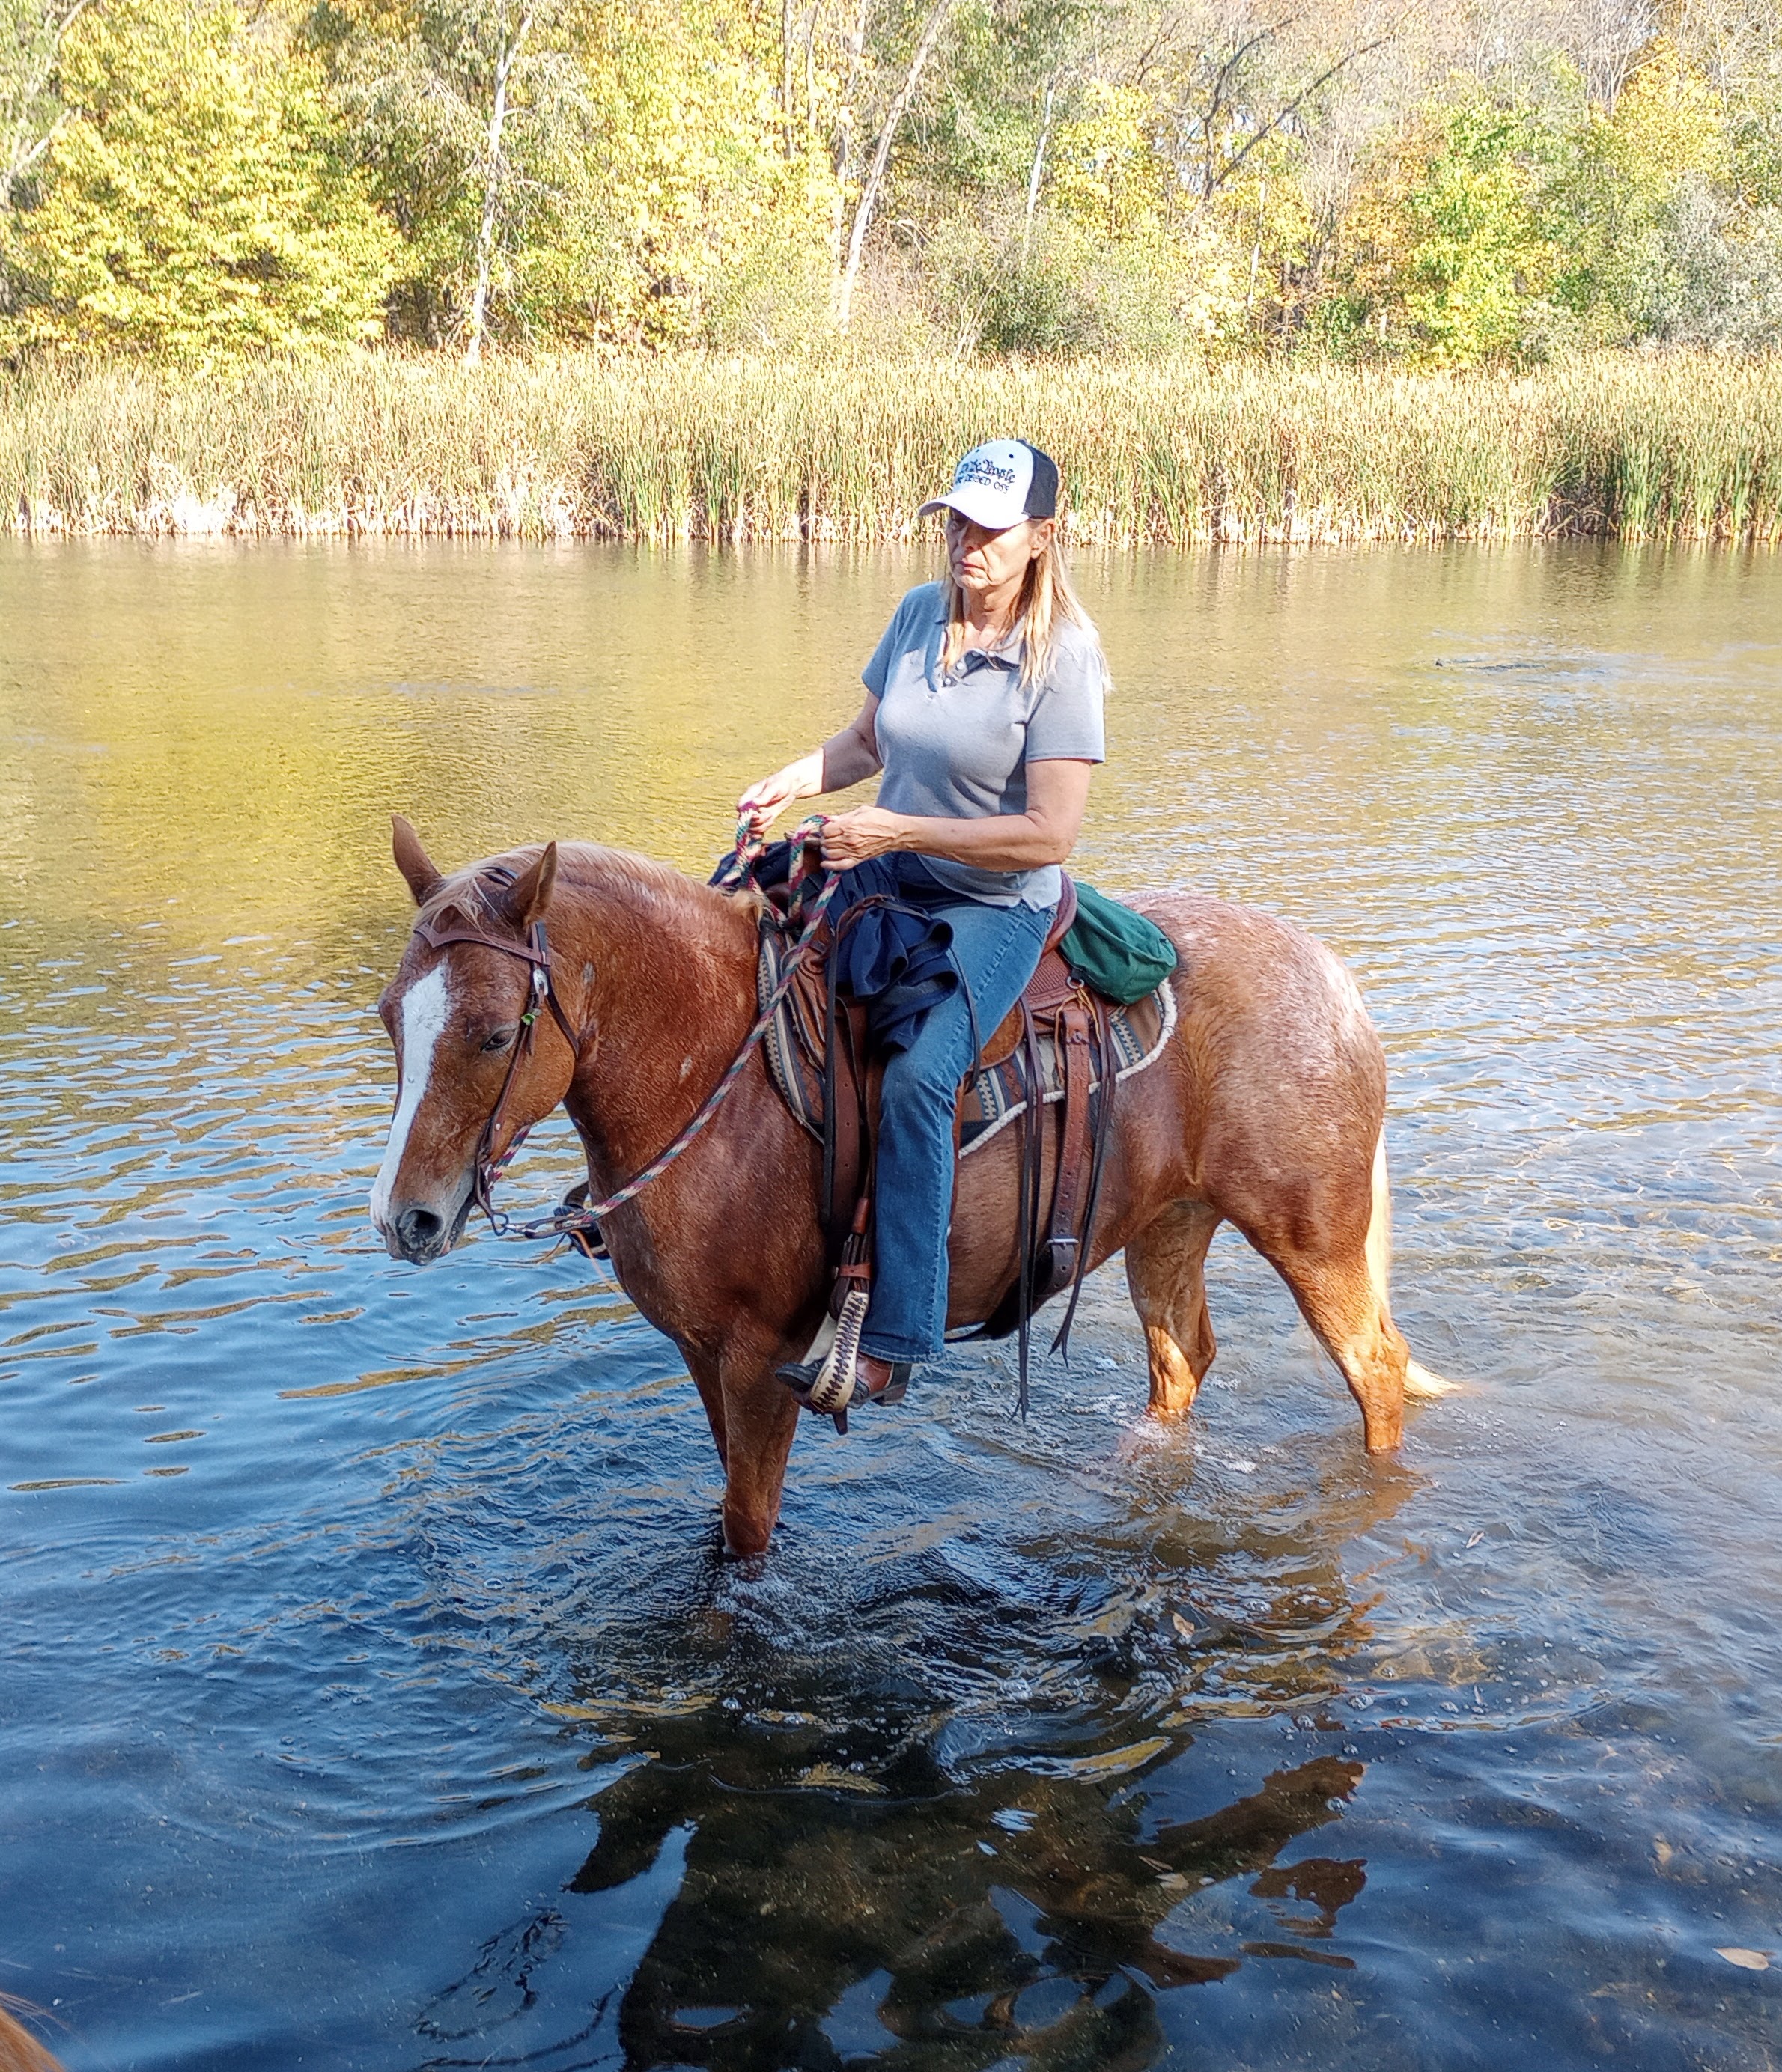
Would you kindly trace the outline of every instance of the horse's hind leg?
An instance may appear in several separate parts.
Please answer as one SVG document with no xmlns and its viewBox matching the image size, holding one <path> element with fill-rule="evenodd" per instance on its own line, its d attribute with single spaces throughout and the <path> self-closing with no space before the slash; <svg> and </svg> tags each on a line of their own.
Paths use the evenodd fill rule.
<svg viewBox="0 0 1782 2072">
<path fill-rule="evenodd" d="M 1129 1290 L 1146 1333 L 1150 1376 L 1149 1411 L 1161 1419 L 1186 1417 L 1217 1350 L 1206 1301 L 1204 1270 L 1206 1252 L 1221 1219 L 1217 1212 L 1201 1203 L 1176 1202 L 1127 1244 L 1125 1256 Z"/>
<path fill-rule="evenodd" d="M 1315 1252 L 1284 1249 L 1260 1246 L 1282 1275 L 1319 1342 L 1335 1360 L 1363 1414 L 1365 1446 L 1369 1453 L 1389 1452 L 1401 1445 L 1408 1350 L 1393 1323 L 1364 1245 Z"/>
</svg>

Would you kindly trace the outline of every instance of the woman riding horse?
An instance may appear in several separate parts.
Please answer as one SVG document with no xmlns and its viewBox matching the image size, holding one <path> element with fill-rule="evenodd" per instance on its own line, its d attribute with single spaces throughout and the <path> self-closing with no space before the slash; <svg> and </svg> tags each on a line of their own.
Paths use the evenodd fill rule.
<svg viewBox="0 0 1782 2072">
<path fill-rule="evenodd" d="M 398 817 L 393 853 L 418 912 L 380 1009 L 396 1051 L 399 1083 L 370 1211 L 391 1255 L 419 1264 L 448 1253 L 529 1129 L 562 1104 L 586 1153 L 588 1207 L 627 1296 L 673 1343 L 698 1388 L 724 1470 L 723 1544 L 739 1556 L 764 1552 L 779 1515 L 799 1404 L 775 1374 L 813 1341 L 833 1281 L 822 1159 L 763 1057 L 755 907 L 646 858 L 588 843 L 532 843 L 445 873 Z M 1099 1207 L 1084 1240 L 1090 1271 L 1120 1253 L 1146 1343 L 1152 1413 L 1185 1418 L 1216 1353 L 1204 1276 L 1209 1242 L 1228 1223 L 1275 1268 L 1360 1405 L 1370 1454 L 1400 1445 L 1405 1399 L 1449 1386 L 1415 1363 L 1391 1316 L 1385 1053 L 1352 978 L 1328 948 L 1287 922 L 1180 889 L 1130 896 L 1178 952 L 1156 1049 L 1127 1071 L 1110 1111 Z M 952 582 L 906 599 L 867 672 L 868 699 L 855 728 L 747 796 L 751 822 L 796 796 L 887 770 L 879 806 L 830 820 L 827 848 L 849 884 L 908 871 L 907 903 L 926 922 L 940 906 L 986 1026 L 1031 969 L 1100 749 L 1101 672 L 1092 630 L 1073 610 L 1054 557 L 1051 473 L 1026 449 L 1003 448 L 976 483 L 969 457 L 955 491 Z M 961 1166 L 945 1253 L 953 1164 L 948 1104 L 970 1064 L 971 1018 L 958 993 L 942 1003 L 890 1076 L 891 1150 L 879 1173 L 879 1278 L 864 1371 L 827 1355 L 817 1379 L 888 1393 L 900 1363 L 937 1348 L 947 1311 L 959 1326 L 990 1322 L 1017 1279 L 1025 1148 L 1016 1132 L 991 1133 Z M 889 923 L 891 909 L 857 900 L 841 919 Z"/>
<path fill-rule="evenodd" d="M 852 1400 L 900 1400 L 912 1365 L 940 1352 L 947 1311 L 949 1223 L 954 1190 L 956 1094 L 975 1059 L 977 1036 L 995 1030 L 1032 978 L 1061 894 L 1060 871 L 1081 828 L 1093 767 L 1103 759 L 1104 665 L 1098 636 L 1069 582 L 1057 534 L 1058 469 L 1050 457 L 1024 441 L 999 440 L 977 446 L 959 462 L 948 493 L 923 505 L 917 516 L 945 511 L 948 574 L 907 594 L 862 675 L 867 696 L 852 723 L 816 750 L 748 787 L 738 809 L 758 837 L 790 802 L 846 789 L 882 771 L 877 803 L 825 819 L 821 839 L 825 867 L 849 873 L 875 859 L 889 858 L 897 892 L 946 927 L 960 989 L 930 1005 L 885 1063 L 874 1193 L 875 1270 Z M 817 1376 L 796 1367 L 781 1375 L 802 1398 Z"/>
</svg>

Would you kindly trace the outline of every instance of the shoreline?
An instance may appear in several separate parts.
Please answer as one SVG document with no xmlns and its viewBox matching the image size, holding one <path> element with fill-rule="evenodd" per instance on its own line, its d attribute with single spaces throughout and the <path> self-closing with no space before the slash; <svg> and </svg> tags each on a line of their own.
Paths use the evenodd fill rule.
<svg viewBox="0 0 1782 2072">
<path fill-rule="evenodd" d="M 1054 451 L 1065 475 L 1068 538 L 1080 546 L 1360 545 L 1586 538 L 1759 544 L 1782 541 L 1782 360 L 1615 354 L 1528 373 L 1447 375 L 1252 362 L 979 364 L 562 356 L 463 363 L 372 353 L 301 363 L 261 363 L 212 376 L 144 367 L 36 368 L 0 383 L 0 528 L 16 536 L 592 540 L 873 545 L 909 538 L 913 510 L 977 438 L 1011 429 Z"/>
</svg>

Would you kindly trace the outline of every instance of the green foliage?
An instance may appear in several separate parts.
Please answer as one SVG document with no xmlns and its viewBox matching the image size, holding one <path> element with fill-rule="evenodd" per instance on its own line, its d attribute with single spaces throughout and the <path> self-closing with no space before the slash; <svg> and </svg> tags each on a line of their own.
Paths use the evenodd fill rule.
<svg viewBox="0 0 1782 2072">
<path fill-rule="evenodd" d="M 545 176 L 557 198 L 546 231 L 521 261 L 521 286 L 538 323 L 554 331 L 663 344 L 700 341 L 718 326 L 748 325 L 747 310 L 763 310 L 775 282 L 805 286 L 826 252 L 836 195 L 821 153 L 787 150 L 749 15 L 710 6 L 698 14 L 631 2 L 604 7 L 581 59 L 586 113 Z"/>
<path fill-rule="evenodd" d="M 35 200 L 0 223 L 14 311 L 0 321 L 0 345 L 6 349 L 123 350 L 207 363 L 258 349 L 292 352 L 360 340 L 377 332 L 394 239 L 353 171 L 343 162 L 327 117 L 319 72 L 271 16 L 249 21 L 229 0 L 107 0 L 84 13 L 63 42 L 59 71 L 64 118 L 38 170 Z"/>
<path fill-rule="evenodd" d="M 1161 220 L 1165 208 L 1166 170 L 1151 141 L 1152 101 L 1142 88 L 1096 79 L 1089 81 L 1076 115 L 1060 126 L 1056 142 L 1051 191 L 1056 206 L 1067 216 L 1089 228 L 1107 241 L 1116 242 L 1148 230 Z"/>
<path fill-rule="evenodd" d="M 1140 359 L 1179 353 L 1186 344 L 1205 351 L 1220 348 L 1242 322 L 1241 259 L 1212 223 L 1200 223 L 1175 232 L 1154 222 L 1117 241 L 1098 239 L 1084 226 L 1062 212 L 1041 216 L 1027 233 L 1016 224 L 1002 229 L 962 216 L 942 225 L 924 255 L 936 306 L 936 329 L 950 316 L 952 330 L 942 333 L 957 349 L 1019 358 L 1070 359 L 1098 354 Z"/>
<path fill-rule="evenodd" d="M 1348 280 L 1348 332 L 1425 367 L 1464 368 L 1512 354 L 1520 343 L 1526 304 L 1543 292 L 1552 274 L 1553 255 L 1535 200 L 1536 133 L 1528 116 L 1467 91 L 1458 101 L 1433 110 L 1390 157 L 1353 213 L 1355 252 Z"/>
<path fill-rule="evenodd" d="M 1613 109 L 1591 109 L 1570 136 L 1557 159 L 1547 201 L 1566 252 L 1554 285 L 1554 298 L 1594 339 L 1609 341 L 1649 335 L 1654 277 L 1669 271 L 1673 214 L 1685 190 L 1722 186 L 1731 169 L 1721 108 L 1704 81 L 1681 63 L 1673 46 L 1661 39 L 1625 86 Z"/>
<path fill-rule="evenodd" d="M 383 336 L 442 349 L 564 345 L 834 354 L 844 301 L 875 349 L 1051 358 L 1282 352 L 1446 370 L 1518 364 L 1629 343 L 1758 352 L 1782 346 L 1782 17 L 1773 0 L 1707 0 L 1660 10 L 1671 34 L 1636 49 L 1640 10 L 1562 9 L 1541 0 L 953 0 L 924 68 L 912 69 L 933 0 L 0 0 L 0 352 L 121 351 L 210 362 Z M 866 236 L 858 281 L 846 260 L 857 223 Z"/>
<path fill-rule="evenodd" d="M 510 339 L 612 339 L 658 345 L 685 342 L 764 319 L 776 282 L 803 302 L 813 261 L 827 251 L 836 197 L 824 156 L 808 146 L 787 153 L 784 129 L 768 88 L 760 18 L 718 0 L 696 7 L 659 0 L 537 0 L 511 74 L 497 177 L 494 323 Z M 392 328 L 438 344 L 455 337 L 468 301 L 488 168 L 488 130 L 504 18 L 484 0 L 325 1 L 310 31 L 327 59 L 337 105 L 378 199 L 403 237 Z"/>
<path fill-rule="evenodd" d="M 1024 191 L 1036 143 L 1036 117 L 1043 117 L 1049 84 L 1056 102 L 1065 60 L 1093 24 L 1096 11 L 1086 0 L 961 0 L 948 44 L 945 72 L 899 158 L 904 191 L 928 204 L 937 220 L 961 204 L 970 207 L 988 195 L 1013 199 Z"/>
<path fill-rule="evenodd" d="M 30 177 L 40 159 L 60 112 L 53 87 L 59 43 L 80 0 L 0 0 L 0 212 L 12 206 L 15 190 Z"/>
<path fill-rule="evenodd" d="M 467 294 L 463 278 L 475 240 L 478 200 L 475 175 L 487 127 L 494 62 L 473 7 L 383 6 L 379 0 L 323 0 L 307 23 L 307 37 L 326 64 L 335 123 L 381 213 L 399 233 L 388 305 L 393 332 L 442 343 Z"/>
</svg>

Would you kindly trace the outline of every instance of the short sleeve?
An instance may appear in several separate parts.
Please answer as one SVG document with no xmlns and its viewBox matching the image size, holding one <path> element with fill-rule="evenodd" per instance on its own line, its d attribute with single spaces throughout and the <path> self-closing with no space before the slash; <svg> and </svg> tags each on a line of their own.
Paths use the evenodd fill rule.
<svg viewBox="0 0 1782 2072">
<path fill-rule="evenodd" d="M 1097 643 L 1072 627 L 1056 647 L 1047 681 L 1037 694 L 1027 722 L 1024 760 L 1072 759 L 1099 763 L 1105 760 L 1103 710 L 1105 671 Z"/>
<path fill-rule="evenodd" d="M 924 620 L 924 606 L 932 607 L 935 585 L 920 586 L 907 594 L 900 602 L 875 649 L 861 673 L 866 690 L 883 702 L 891 672 L 899 656 L 915 642 L 918 626 Z"/>
</svg>

